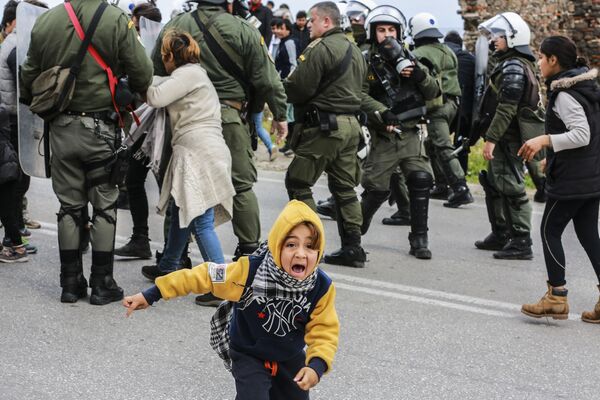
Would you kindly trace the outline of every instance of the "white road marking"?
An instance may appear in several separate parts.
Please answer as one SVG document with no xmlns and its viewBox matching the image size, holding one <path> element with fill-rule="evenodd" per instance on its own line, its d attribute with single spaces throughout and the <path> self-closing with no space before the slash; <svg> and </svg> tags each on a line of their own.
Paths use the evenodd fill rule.
<svg viewBox="0 0 600 400">
<path fill-rule="evenodd" d="M 376 280 L 338 273 L 326 272 L 334 281 L 336 288 L 361 293 L 430 305 L 490 316 L 506 318 L 514 318 L 521 317 L 520 305 L 447 292 L 411 286 Z M 57 236 L 57 224 L 41 222 L 43 228 L 36 230 L 35 233 L 50 236 Z M 162 249 L 163 243 L 151 242 L 151 247 L 158 250 Z M 129 239 L 122 236 L 117 236 L 115 241 L 125 244 Z M 196 257 L 202 258 L 200 252 L 196 249 L 191 249 L 191 253 Z M 578 320 L 580 316 L 572 313 L 568 315 L 571 320 Z M 226 259 L 231 260 L 232 255 L 225 255 Z"/>
</svg>

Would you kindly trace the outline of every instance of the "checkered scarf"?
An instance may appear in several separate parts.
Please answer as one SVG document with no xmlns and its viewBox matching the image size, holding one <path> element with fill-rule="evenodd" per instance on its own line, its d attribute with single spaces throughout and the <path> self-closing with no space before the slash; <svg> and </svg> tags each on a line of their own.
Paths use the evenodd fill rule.
<svg viewBox="0 0 600 400">
<path fill-rule="evenodd" d="M 266 240 L 252 255 L 263 259 L 250 286 L 245 287 L 239 302 L 241 309 L 245 308 L 258 298 L 276 299 L 292 301 L 299 295 L 304 295 L 314 288 L 317 277 L 317 269 L 308 277 L 301 281 L 294 278 L 276 265 L 272 255 L 268 248 L 268 244 Z M 230 323 L 233 312 L 234 302 L 224 301 L 217 309 L 210 322 L 211 329 L 210 338 L 211 346 L 223 360 L 227 370 L 231 372 L 231 360 L 229 356 L 229 345 L 230 341 L 229 332 Z"/>
</svg>

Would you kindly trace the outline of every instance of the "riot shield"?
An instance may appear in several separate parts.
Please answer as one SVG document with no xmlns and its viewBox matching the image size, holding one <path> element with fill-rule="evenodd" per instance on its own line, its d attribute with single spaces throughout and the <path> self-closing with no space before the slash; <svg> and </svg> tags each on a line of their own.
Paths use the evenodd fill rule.
<svg viewBox="0 0 600 400">
<path fill-rule="evenodd" d="M 162 29 L 164 25 L 161 23 L 150 20 L 144 17 L 141 17 L 139 23 L 141 41 L 145 49 L 146 54 L 151 57 L 154 48 L 157 40 Z"/>
<path fill-rule="evenodd" d="M 50 154 L 48 138 L 44 141 L 44 121 L 30 111 L 28 106 L 19 103 L 17 108 L 19 139 L 19 158 L 22 169 L 27 175 L 46 178 L 50 176 L 49 166 L 45 159 L 49 160 Z M 27 56 L 30 40 L 31 31 L 38 16 L 44 13 L 47 9 L 35 6 L 26 2 L 20 2 L 17 8 L 18 31 L 17 40 L 17 63 L 20 67 L 24 62 Z M 20 92 L 19 81 L 17 78 L 17 91 Z"/>
<path fill-rule="evenodd" d="M 489 56 L 489 45 L 488 40 L 485 36 L 480 35 L 477 40 L 475 46 L 475 76 L 473 110 L 472 125 L 470 141 L 471 146 L 475 145 L 481 134 L 479 131 L 480 113 L 480 108 L 484 95 L 487 79 L 487 71 Z"/>
</svg>

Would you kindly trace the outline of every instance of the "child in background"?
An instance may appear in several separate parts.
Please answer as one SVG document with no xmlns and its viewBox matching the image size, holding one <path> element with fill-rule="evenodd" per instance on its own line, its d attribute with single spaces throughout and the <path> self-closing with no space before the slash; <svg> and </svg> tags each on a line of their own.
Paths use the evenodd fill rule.
<svg viewBox="0 0 600 400">
<path fill-rule="evenodd" d="M 324 373 L 330 371 L 338 343 L 339 325 L 334 303 L 335 289 L 330 278 L 317 267 L 325 246 L 324 229 L 318 216 L 303 202 L 292 199 L 281 213 L 271 229 L 268 239 L 254 254 L 227 265 L 223 264 L 205 263 L 190 270 L 180 270 L 157 279 L 155 286 L 123 300 L 128 316 L 135 310 L 144 309 L 161 298 L 170 299 L 190 293 L 211 293 L 226 300 L 220 305 L 211 321 L 211 344 L 231 371 L 235 380 L 238 400 L 282 400 L 309 399 L 308 390 L 316 385 Z"/>
</svg>

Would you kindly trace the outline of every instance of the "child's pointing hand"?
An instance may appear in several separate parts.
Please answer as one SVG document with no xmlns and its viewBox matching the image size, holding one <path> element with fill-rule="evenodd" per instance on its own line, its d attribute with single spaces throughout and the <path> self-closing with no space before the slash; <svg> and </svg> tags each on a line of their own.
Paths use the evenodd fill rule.
<svg viewBox="0 0 600 400">
<path fill-rule="evenodd" d="M 141 310 L 150 306 L 141 292 L 137 294 L 132 296 L 128 296 L 124 298 L 122 302 L 123 306 L 127 308 L 126 316 L 128 317 L 136 310 Z"/>
</svg>

